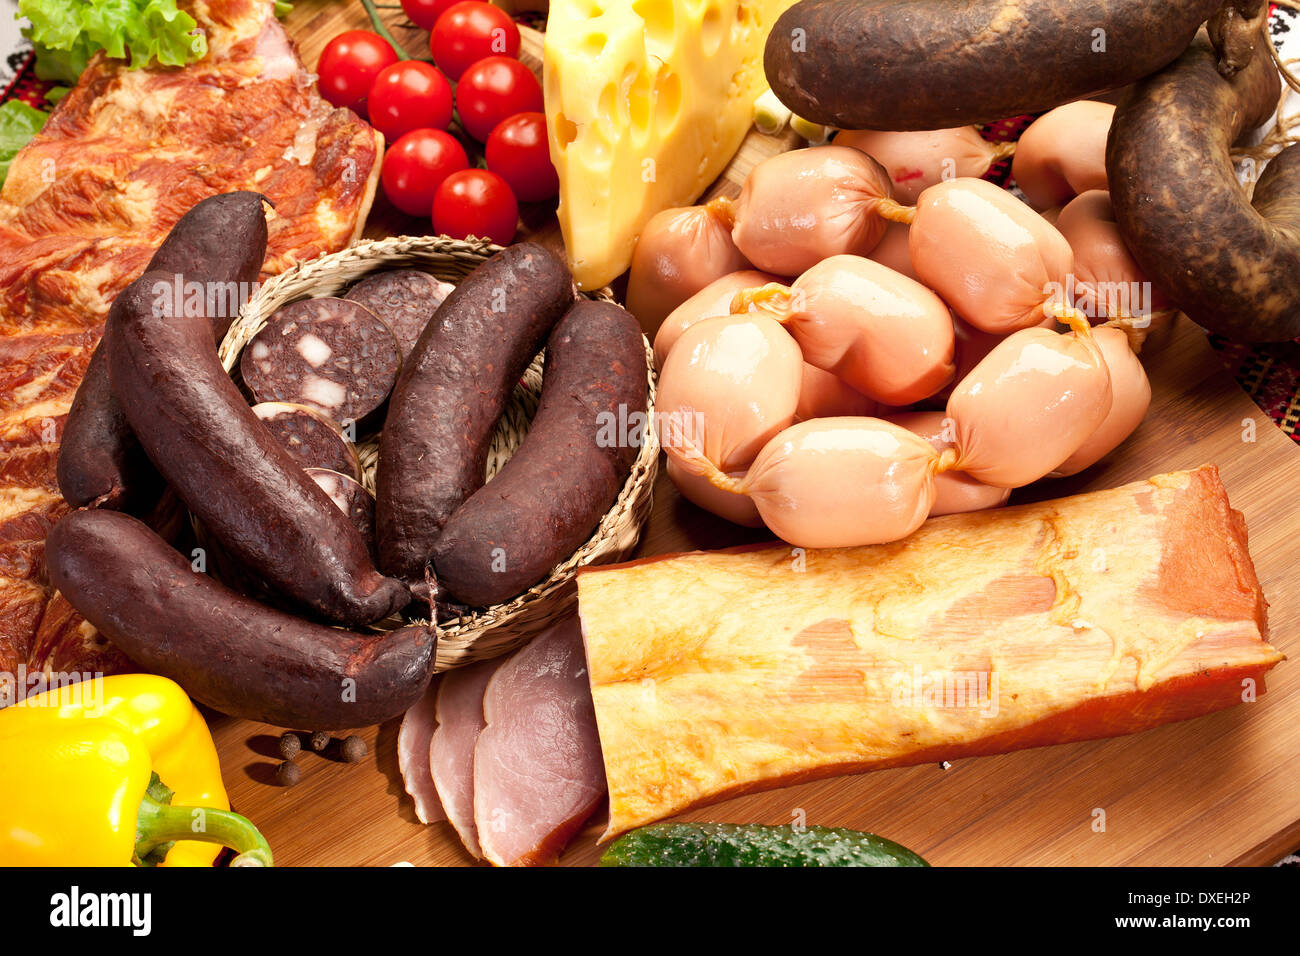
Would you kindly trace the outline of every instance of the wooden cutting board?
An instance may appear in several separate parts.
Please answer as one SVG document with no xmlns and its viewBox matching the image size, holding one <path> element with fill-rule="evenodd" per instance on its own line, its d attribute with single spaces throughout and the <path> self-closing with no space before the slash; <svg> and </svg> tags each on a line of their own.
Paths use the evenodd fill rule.
<svg viewBox="0 0 1300 956">
<path fill-rule="evenodd" d="M 838 825 L 877 832 L 915 849 L 936 865 L 1191 865 L 1270 864 L 1300 844 L 1300 788 L 1295 785 L 1294 761 L 1300 752 L 1300 661 L 1279 664 L 1259 701 L 1217 714 L 1127 737 L 926 766 L 828 780 L 736 799 L 683 815 L 687 820 Z M 1143 358 L 1154 387 L 1152 408 L 1140 430 L 1108 461 L 1085 474 L 1018 493 L 1017 500 L 1075 494 L 1210 462 L 1218 464 L 1233 503 L 1247 517 L 1254 559 L 1269 602 L 1272 643 L 1295 659 L 1300 654 L 1300 514 L 1294 504 L 1300 473 L 1300 451 L 1232 381 L 1198 329 L 1184 319 L 1167 335 L 1149 344 Z M 449 824 L 420 825 L 402 785 L 396 759 L 397 720 L 361 732 L 371 751 L 360 765 L 346 765 L 305 752 L 297 759 L 303 779 L 291 789 L 274 782 L 277 728 L 217 717 L 212 724 L 232 804 L 263 829 L 280 865 L 471 865 Z M 761 538 L 685 503 L 661 474 L 641 555 L 734 545 Z M 311 67 L 325 41 L 344 28 L 366 25 L 359 5 L 298 0 L 287 24 Z M 712 193 L 735 193 L 749 167 L 794 142 L 752 133 Z M 595 840 L 604 827 L 602 808 L 566 852 L 562 863 L 588 866 L 600 856 Z M 367 233 L 427 231 L 428 223 L 401 216 L 379 200 Z M 547 209 L 525 210 L 525 220 L 543 235 L 555 238 Z M 423 33 L 395 31 L 411 51 L 422 50 Z M 525 48 L 540 49 L 533 34 Z"/>
</svg>

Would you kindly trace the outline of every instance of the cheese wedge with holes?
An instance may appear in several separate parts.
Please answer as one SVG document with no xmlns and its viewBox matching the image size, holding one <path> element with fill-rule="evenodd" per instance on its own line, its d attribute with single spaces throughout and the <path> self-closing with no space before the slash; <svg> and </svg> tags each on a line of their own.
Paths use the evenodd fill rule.
<svg viewBox="0 0 1300 956">
<path fill-rule="evenodd" d="M 582 289 L 598 288 L 628 269 L 637 235 L 651 216 L 664 209 L 693 203 L 726 166 L 751 126 L 754 100 L 765 88 L 762 60 L 766 35 L 775 21 L 794 0 L 551 0 L 545 36 L 543 77 L 550 152 L 561 182 L 558 215 L 573 276 Z"/>
</svg>

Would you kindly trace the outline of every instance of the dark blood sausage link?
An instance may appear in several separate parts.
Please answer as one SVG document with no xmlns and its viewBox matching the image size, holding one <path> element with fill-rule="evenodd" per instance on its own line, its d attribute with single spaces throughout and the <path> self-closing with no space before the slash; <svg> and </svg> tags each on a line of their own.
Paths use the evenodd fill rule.
<svg viewBox="0 0 1300 956">
<path fill-rule="evenodd" d="M 497 475 L 456 510 L 435 546 L 432 562 L 439 592 L 476 607 L 506 601 L 539 581 L 587 540 L 619 495 L 638 452 L 647 406 L 646 359 L 640 325 L 629 313 L 611 303 L 579 301 L 553 331 L 547 343 L 541 405 L 522 444 Z"/>
<path fill-rule="evenodd" d="M 993 122 L 1010 116 L 1039 112 L 1127 84 L 1156 71 L 1177 57 L 1223 0 L 929 0 L 802 0 L 779 17 L 766 42 L 764 61 L 767 79 L 779 99 L 799 116 L 842 129 L 927 130 Z"/>
<path fill-rule="evenodd" d="M 346 515 L 366 543 L 373 559 L 376 550 L 374 524 L 374 496 L 356 480 L 349 476 L 326 468 L 310 467 L 305 469 L 307 475 L 324 490 L 334 504 Z"/>
<path fill-rule="evenodd" d="M 417 341 L 438 307 L 454 287 L 416 269 L 403 269 L 381 272 L 369 276 L 356 283 L 343 298 L 360 303 L 389 325 L 401 347 L 403 361 L 411 354 Z"/>
<path fill-rule="evenodd" d="M 361 478 L 361 464 L 354 444 L 346 438 L 337 424 L 312 408 L 290 403 L 268 402 L 252 406 L 254 413 L 281 445 L 304 468 L 323 468 L 342 473 L 356 480 Z"/>
<path fill-rule="evenodd" d="M 539 245 L 526 242 L 509 247 L 483 263 L 448 296 L 421 337 L 394 390 L 379 446 L 376 519 L 381 569 L 414 584 L 424 582 L 424 569 L 440 531 L 455 509 L 485 482 L 490 441 L 511 393 L 553 327 L 573 303 L 574 287 L 563 258 Z"/>
<path fill-rule="evenodd" d="M 69 514 L 51 531 L 45 548 L 51 579 L 71 605 L 143 669 L 175 680 L 195 699 L 226 714 L 282 726 L 332 730 L 373 725 L 399 715 L 420 698 L 432 676 L 436 636 L 429 628 L 409 627 L 383 634 L 360 634 L 316 624 L 264 606 L 223 586 L 207 575 L 193 571 L 190 562 L 135 518 L 107 511 L 85 511 Z"/>
<path fill-rule="evenodd" d="M 406 585 L 378 574 L 357 531 L 256 417 L 219 361 L 205 318 L 155 316 L 151 288 L 160 274 L 148 273 L 123 291 L 123 307 L 106 334 L 111 385 L 146 453 L 177 494 L 232 556 L 265 579 L 268 585 L 328 620 L 351 626 L 375 622 L 410 603 Z"/>
<path fill-rule="evenodd" d="M 1218 74 L 1213 48 L 1204 34 L 1175 64 L 1139 84 L 1118 108 L 1108 144 L 1108 174 L 1115 217 L 1125 242 L 1148 277 L 1187 315 L 1205 328 L 1238 342 L 1285 341 L 1300 335 L 1300 157 L 1293 146 L 1270 163 L 1255 190 L 1254 206 L 1236 178 L 1229 148 L 1247 131 L 1255 129 L 1273 116 L 1281 93 L 1279 76 L 1262 40 L 1251 63 L 1229 80 Z"/>
<path fill-rule="evenodd" d="M 110 388 L 105 349 L 96 348 L 76 394 L 65 425 L 56 469 L 59 489 L 72 507 L 94 506 L 140 513 L 155 503 L 161 491 L 162 483 L 142 450 Z M 208 311 L 215 340 L 220 341 L 238 311 L 242 294 L 256 280 L 265 256 L 267 229 L 262 196 L 251 192 L 232 192 L 202 200 L 181 217 L 155 253 L 148 268 L 180 277 L 182 293 L 186 283 L 199 283 L 206 297 L 211 288 L 214 308 Z"/>
<path fill-rule="evenodd" d="M 401 366 L 401 349 L 391 329 L 371 311 L 355 302 L 329 296 L 294 302 L 278 310 L 245 348 L 240 359 L 241 376 L 257 402 L 277 401 L 308 405 L 341 424 L 362 422 L 388 398 Z"/>
</svg>

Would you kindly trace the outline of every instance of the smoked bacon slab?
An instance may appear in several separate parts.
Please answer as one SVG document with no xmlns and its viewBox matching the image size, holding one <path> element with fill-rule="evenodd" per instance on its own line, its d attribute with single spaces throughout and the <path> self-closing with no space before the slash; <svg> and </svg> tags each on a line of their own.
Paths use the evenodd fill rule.
<svg viewBox="0 0 1300 956">
<path fill-rule="evenodd" d="M 1263 675 L 1284 657 L 1267 643 L 1266 605 L 1247 547 L 1245 520 L 1231 508 L 1215 467 L 1210 466 L 1067 499 L 931 520 L 908 539 L 887 545 L 823 551 L 776 546 L 671 556 L 582 572 L 578 579 L 581 619 L 610 800 L 607 837 L 725 797 L 823 777 L 1131 733 L 1232 706 L 1264 691 Z"/>
</svg>

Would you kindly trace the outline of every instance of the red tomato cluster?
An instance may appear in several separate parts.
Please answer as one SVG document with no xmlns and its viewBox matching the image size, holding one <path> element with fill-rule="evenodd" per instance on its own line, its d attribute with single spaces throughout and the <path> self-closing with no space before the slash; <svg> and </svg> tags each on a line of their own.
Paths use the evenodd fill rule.
<svg viewBox="0 0 1300 956">
<path fill-rule="evenodd" d="M 518 58 L 521 34 L 510 15 L 484 0 L 402 0 L 402 9 L 414 24 L 431 31 L 430 48 L 434 65 L 418 60 L 400 60 L 392 46 L 377 34 L 359 29 L 336 36 L 323 51 L 318 67 L 322 95 L 335 106 L 350 108 L 366 116 L 389 144 L 380 173 L 384 191 L 395 207 L 411 215 L 431 217 L 435 231 L 457 238 L 476 235 L 504 245 L 514 239 L 520 202 L 550 201 L 558 192 L 558 177 L 549 157 L 541 84 Z M 456 119 L 466 135 L 483 144 L 487 169 L 474 168 L 460 139 L 448 131 Z"/>
</svg>

